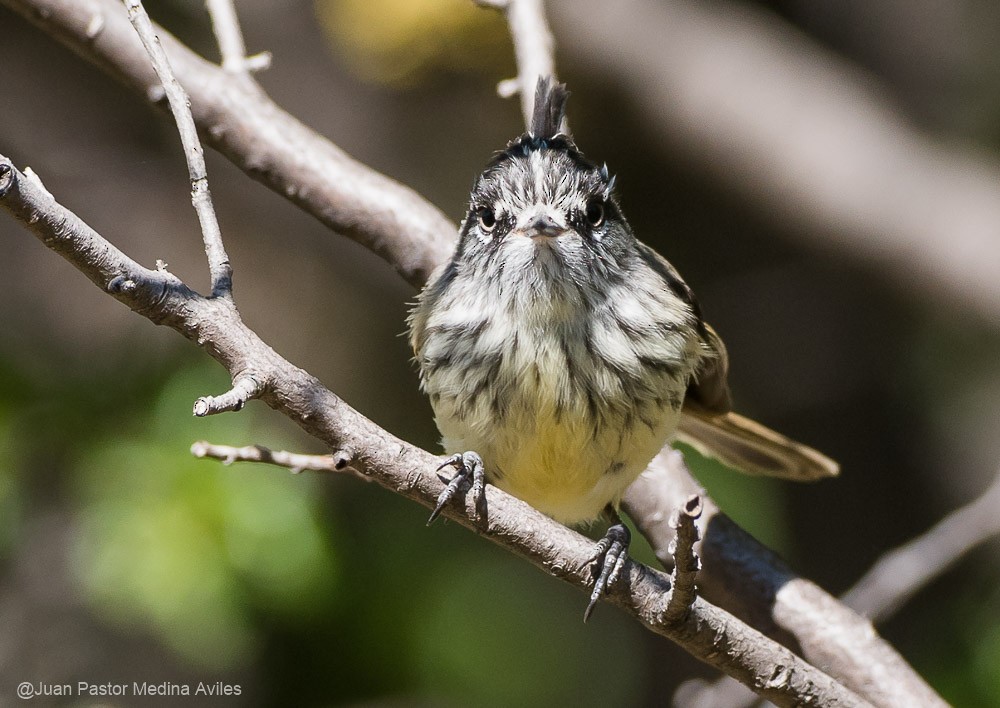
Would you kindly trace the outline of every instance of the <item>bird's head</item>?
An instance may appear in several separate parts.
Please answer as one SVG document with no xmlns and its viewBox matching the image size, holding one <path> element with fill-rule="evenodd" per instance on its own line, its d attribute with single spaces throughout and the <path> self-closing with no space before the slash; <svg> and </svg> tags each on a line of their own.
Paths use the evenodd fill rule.
<svg viewBox="0 0 1000 708">
<path fill-rule="evenodd" d="M 496 155 L 475 182 L 466 216 L 462 224 L 456 260 L 473 265 L 476 270 L 501 268 L 508 273 L 515 272 L 530 277 L 588 279 L 624 259 L 634 238 L 613 194 L 615 180 L 606 169 L 586 159 L 563 128 L 567 93 L 565 86 L 547 78 L 539 80 L 531 129 Z"/>
</svg>

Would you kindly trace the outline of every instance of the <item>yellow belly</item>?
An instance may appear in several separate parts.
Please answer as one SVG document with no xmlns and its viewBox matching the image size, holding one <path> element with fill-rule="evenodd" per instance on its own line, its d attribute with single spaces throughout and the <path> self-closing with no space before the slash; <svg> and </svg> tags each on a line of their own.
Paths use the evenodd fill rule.
<svg viewBox="0 0 1000 708">
<path fill-rule="evenodd" d="M 540 511 L 564 523 L 577 523 L 594 520 L 608 504 L 617 504 L 625 490 L 637 477 L 665 443 L 676 426 L 679 413 L 664 407 L 651 426 L 635 419 L 629 426 L 624 418 L 609 421 L 595 429 L 592 419 L 581 411 L 564 411 L 558 418 L 550 412 L 520 412 L 481 426 L 462 424 L 439 416 L 438 424 L 444 436 L 443 442 L 448 452 L 478 451 L 483 458 L 490 482 L 527 502 Z"/>
</svg>

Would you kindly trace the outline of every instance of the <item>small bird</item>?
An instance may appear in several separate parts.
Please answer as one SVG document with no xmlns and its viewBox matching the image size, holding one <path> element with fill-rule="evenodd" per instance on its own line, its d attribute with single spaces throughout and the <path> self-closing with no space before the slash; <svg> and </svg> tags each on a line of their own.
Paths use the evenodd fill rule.
<svg viewBox="0 0 1000 708">
<path fill-rule="evenodd" d="M 822 454 L 732 412 L 727 377 L 728 357 L 721 339 L 703 319 L 692 291 L 668 262 L 635 237 L 620 208 L 608 168 L 588 161 L 563 129 L 567 87 L 545 77 L 538 82 L 530 130 L 496 155 L 476 180 L 454 254 L 430 278 L 409 318 L 410 337 L 423 389 L 429 397 L 448 457 L 441 466 L 457 468 L 428 522 L 469 482 L 478 509 L 482 506 L 486 481 L 520 498 L 556 520 L 571 525 L 591 522 L 605 514 L 613 521 L 594 554 L 594 589 L 584 619 L 623 568 L 631 535 L 616 511 L 623 493 L 673 435 L 743 471 L 808 481 L 838 474 L 838 465 Z"/>
</svg>

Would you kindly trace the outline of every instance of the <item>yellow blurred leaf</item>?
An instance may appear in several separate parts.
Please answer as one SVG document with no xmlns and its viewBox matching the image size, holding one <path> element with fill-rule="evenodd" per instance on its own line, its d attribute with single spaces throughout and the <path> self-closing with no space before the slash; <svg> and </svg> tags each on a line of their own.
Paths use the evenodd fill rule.
<svg viewBox="0 0 1000 708">
<path fill-rule="evenodd" d="M 387 84 L 413 84 L 432 70 L 500 72 L 510 68 L 510 43 L 504 21 L 500 13 L 478 7 L 470 0 L 316 0 L 316 11 L 322 27 L 332 45 L 354 72 L 366 80 Z"/>
</svg>

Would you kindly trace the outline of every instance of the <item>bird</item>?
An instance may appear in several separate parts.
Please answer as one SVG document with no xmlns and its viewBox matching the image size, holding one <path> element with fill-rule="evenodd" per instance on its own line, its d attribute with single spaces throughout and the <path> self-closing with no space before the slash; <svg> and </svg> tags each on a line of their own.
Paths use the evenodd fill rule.
<svg viewBox="0 0 1000 708">
<path fill-rule="evenodd" d="M 438 470 L 451 466 L 457 471 L 439 497 L 429 524 L 465 485 L 480 510 L 485 502 L 485 483 L 496 485 L 561 523 L 577 526 L 607 517 L 611 522 L 592 557 L 594 581 L 584 620 L 621 573 L 631 537 L 617 510 L 624 492 L 667 442 L 679 439 L 743 472 L 812 481 L 838 474 L 834 460 L 734 412 L 728 382 L 728 354 L 720 337 L 705 320 L 692 290 L 668 261 L 637 238 L 624 215 L 608 167 L 588 160 L 565 129 L 566 85 L 542 76 L 537 83 L 529 130 L 495 154 L 475 181 L 453 255 L 430 276 L 408 318 L 409 334 L 422 390 L 428 395 L 447 456 Z"/>
</svg>

